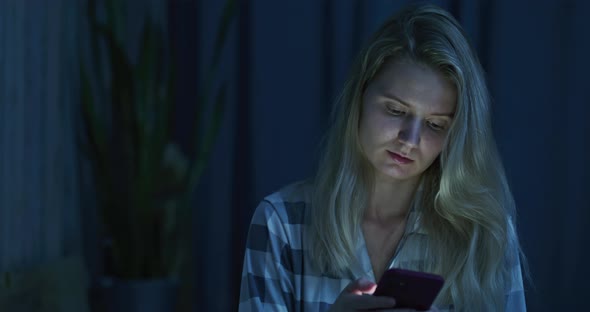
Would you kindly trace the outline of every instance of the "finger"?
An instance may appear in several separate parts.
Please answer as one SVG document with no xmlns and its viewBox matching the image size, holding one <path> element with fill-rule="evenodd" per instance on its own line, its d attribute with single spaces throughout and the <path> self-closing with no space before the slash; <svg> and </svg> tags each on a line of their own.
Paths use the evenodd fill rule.
<svg viewBox="0 0 590 312">
<path fill-rule="evenodd" d="M 349 297 L 347 301 L 353 309 L 382 309 L 393 308 L 396 303 L 394 298 L 381 296 L 363 295 L 348 295 Z"/>
<path fill-rule="evenodd" d="M 348 284 L 345 289 L 345 292 L 354 294 L 358 295 L 367 294 L 372 294 L 375 290 L 377 285 L 366 278 L 362 277 Z"/>
</svg>

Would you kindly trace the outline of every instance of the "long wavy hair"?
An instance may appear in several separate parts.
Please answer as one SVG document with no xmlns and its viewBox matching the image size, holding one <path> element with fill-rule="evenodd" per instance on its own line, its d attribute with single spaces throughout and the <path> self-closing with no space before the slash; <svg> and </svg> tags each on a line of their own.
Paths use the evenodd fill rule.
<svg viewBox="0 0 590 312">
<path fill-rule="evenodd" d="M 429 234 L 425 250 L 421 251 L 426 259 L 436 259 L 424 264 L 423 270 L 440 274 L 445 277 L 446 283 L 437 300 L 437 304 L 453 304 L 458 311 L 467 308 L 477 311 L 494 311 L 505 305 L 505 296 L 510 280 L 509 271 L 522 254 L 515 229 L 515 206 L 493 136 L 490 117 L 490 99 L 481 66 L 460 25 L 449 13 L 435 6 L 410 6 L 391 18 L 373 35 L 353 66 L 352 71 L 336 104 L 331 125 L 324 140 L 324 148 L 315 179 L 309 223 L 310 252 L 312 263 L 325 273 L 340 276 L 356 261 L 355 252 L 360 235 L 362 218 L 374 180 L 374 170 L 361 151 L 358 134 L 363 92 L 384 63 L 392 59 L 403 59 L 438 70 L 455 85 L 457 93 L 456 111 L 443 150 L 437 159 L 422 175 L 418 195 L 415 200 L 422 215 L 421 224 Z"/>
</svg>

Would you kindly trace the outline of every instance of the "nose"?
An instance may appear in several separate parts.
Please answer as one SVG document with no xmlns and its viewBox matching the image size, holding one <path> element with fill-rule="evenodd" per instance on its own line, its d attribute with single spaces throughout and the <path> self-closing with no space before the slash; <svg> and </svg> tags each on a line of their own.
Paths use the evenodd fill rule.
<svg viewBox="0 0 590 312">
<path fill-rule="evenodd" d="M 412 117 L 408 117 L 403 123 L 398 135 L 399 139 L 402 143 L 408 147 L 413 148 L 418 146 L 420 142 L 421 132 L 421 127 L 422 125 L 419 118 Z"/>
</svg>

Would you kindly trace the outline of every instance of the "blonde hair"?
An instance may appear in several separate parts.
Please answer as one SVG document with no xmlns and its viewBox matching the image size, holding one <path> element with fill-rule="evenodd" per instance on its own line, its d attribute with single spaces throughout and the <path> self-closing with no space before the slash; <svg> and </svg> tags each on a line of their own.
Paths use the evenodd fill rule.
<svg viewBox="0 0 590 312">
<path fill-rule="evenodd" d="M 314 182 L 314 191 L 309 221 L 310 255 L 313 263 L 326 274 L 342 276 L 348 267 L 356 261 L 355 254 L 363 214 L 373 182 L 373 170 L 361 151 L 358 134 L 363 91 L 384 63 L 391 59 L 407 60 L 433 68 L 444 74 L 456 87 L 458 97 L 454 119 L 444 147 L 438 159 L 422 174 L 420 198 L 414 198 L 423 216 L 421 223 L 428 233 L 429 242 L 422 252 L 426 259 L 436 259 L 421 269 L 443 275 L 446 281 L 437 303 L 452 303 L 457 310 L 494 311 L 505 305 L 505 296 L 510 280 L 510 266 L 516 264 L 521 253 L 514 225 L 514 203 L 493 137 L 490 116 L 490 102 L 483 71 L 458 22 L 448 12 L 430 5 L 407 8 L 389 19 L 373 36 L 353 66 L 352 72 L 336 105 L 331 126 L 324 141 L 324 150 Z"/>
</svg>

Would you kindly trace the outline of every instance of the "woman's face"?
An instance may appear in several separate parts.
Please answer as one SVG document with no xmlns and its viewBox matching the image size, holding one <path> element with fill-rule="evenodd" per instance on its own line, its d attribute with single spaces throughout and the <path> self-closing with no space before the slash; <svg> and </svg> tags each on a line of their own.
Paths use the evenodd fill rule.
<svg viewBox="0 0 590 312">
<path fill-rule="evenodd" d="M 455 86 L 440 73 L 425 66 L 410 62 L 390 61 L 385 63 L 364 91 L 359 128 L 359 139 L 365 155 L 374 168 L 378 179 L 389 181 L 404 181 L 416 179 L 431 165 L 441 152 L 454 114 L 457 96 Z"/>
</svg>

